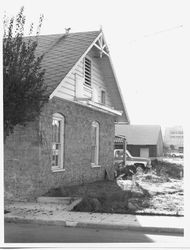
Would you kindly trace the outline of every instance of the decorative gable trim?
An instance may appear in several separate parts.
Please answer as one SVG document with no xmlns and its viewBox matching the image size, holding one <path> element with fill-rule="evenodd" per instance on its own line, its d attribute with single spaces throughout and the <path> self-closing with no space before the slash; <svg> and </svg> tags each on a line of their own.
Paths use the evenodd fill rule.
<svg viewBox="0 0 190 250">
<path fill-rule="evenodd" d="M 92 48 L 98 39 L 102 36 L 102 31 L 95 39 L 92 43 L 84 53 L 78 60 L 68 73 L 66 75 L 63 80 L 67 77 L 69 77 L 76 68 L 78 63 L 85 57 Z M 52 92 L 49 98 L 50 99 L 51 99 L 56 95 L 57 91 L 59 91 L 61 88 L 61 84 L 59 84 L 56 89 Z"/>
<path fill-rule="evenodd" d="M 100 31 L 100 34 L 96 37 L 92 43 L 88 48 L 78 60 L 75 64 L 66 75 L 64 78 L 56 88 L 51 94 L 49 98 L 50 99 L 57 95 L 57 94 L 61 89 L 62 82 L 73 73 L 77 66 L 80 62 L 81 60 L 85 60 L 84 59 L 88 53 L 92 48 L 94 46 L 100 50 L 100 56 L 101 58 L 104 53 L 109 59 L 110 63 L 114 78 L 115 78 L 116 87 L 118 90 L 122 103 L 124 111 L 124 114 L 126 114 L 127 121 L 126 122 L 127 124 L 131 124 L 130 123 L 129 117 L 125 106 L 124 100 L 122 95 L 121 90 L 118 84 L 118 82 L 113 65 L 109 52 L 106 41 L 104 35 L 102 31 Z"/>
<path fill-rule="evenodd" d="M 103 32 L 101 37 L 100 35 L 100 38 L 96 41 L 97 42 L 93 45 L 100 50 L 100 56 L 101 58 L 103 54 L 107 55 L 109 58 L 109 51 L 103 35 Z"/>
</svg>

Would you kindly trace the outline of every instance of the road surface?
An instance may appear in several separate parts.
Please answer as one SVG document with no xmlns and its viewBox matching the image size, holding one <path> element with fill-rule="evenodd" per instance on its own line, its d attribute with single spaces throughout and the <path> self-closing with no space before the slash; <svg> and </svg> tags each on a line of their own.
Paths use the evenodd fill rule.
<svg viewBox="0 0 190 250">
<path fill-rule="evenodd" d="M 33 224 L 9 223 L 5 223 L 5 228 L 4 232 L 5 236 L 5 243 L 105 243 L 116 242 L 118 243 L 131 242 L 135 243 L 140 242 L 146 242 L 169 243 L 183 243 L 183 236 L 167 234 L 152 234 L 144 232 L 140 232 L 127 230 L 121 230 L 101 229 L 79 228 L 58 226 L 54 225 L 43 225 Z"/>
</svg>

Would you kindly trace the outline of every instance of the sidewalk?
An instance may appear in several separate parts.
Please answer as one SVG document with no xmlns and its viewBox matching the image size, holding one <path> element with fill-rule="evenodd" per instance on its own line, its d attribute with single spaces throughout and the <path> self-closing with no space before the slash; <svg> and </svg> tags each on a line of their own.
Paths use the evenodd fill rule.
<svg viewBox="0 0 190 250">
<path fill-rule="evenodd" d="M 174 233 L 183 234 L 184 217 L 162 216 L 144 216 L 140 215 L 118 214 L 95 213 L 81 212 L 73 212 L 69 211 L 73 205 L 56 204 L 30 203 L 19 202 L 11 204 L 5 206 L 5 210 L 10 212 L 5 214 L 5 222 L 36 223 L 43 224 L 56 225 L 60 225 L 74 227 L 96 228 L 117 229 L 127 229 L 141 231 L 151 232 L 155 232 Z"/>
</svg>

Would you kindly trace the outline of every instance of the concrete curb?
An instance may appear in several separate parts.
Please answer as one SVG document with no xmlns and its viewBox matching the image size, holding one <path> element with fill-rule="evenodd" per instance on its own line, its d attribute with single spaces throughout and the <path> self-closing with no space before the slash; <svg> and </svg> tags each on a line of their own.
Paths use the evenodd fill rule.
<svg viewBox="0 0 190 250">
<path fill-rule="evenodd" d="M 184 229 L 182 228 L 177 228 L 161 227 L 139 226 L 129 225 L 102 223 L 85 222 L 81 222 L 62 220 L 50 220 L 44 219 L 24 218 L 16 216 L 12 217 L 6 217 L 5 215 L 5 222 L 24 223 L 40 224 L 47 225 L 57 225 L 67 227 L 91 228 L 102 229 L 108 229 L 125 230 L 142 231 L 148 233 L 146 232 L 159 233 L 171 233 L 175 234 L 184 235 Z"/>
</svg>

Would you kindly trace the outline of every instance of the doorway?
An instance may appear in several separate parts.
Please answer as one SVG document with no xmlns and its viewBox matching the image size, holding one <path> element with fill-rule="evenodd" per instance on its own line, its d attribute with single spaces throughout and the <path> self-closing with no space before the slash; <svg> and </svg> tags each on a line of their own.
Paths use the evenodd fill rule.
<svg viewBox="0 0 190 250">
<path fill-rule="evenodd" d="M 140 157 L 143 157 L 148 158 L 149 156 L 149 148 L 140 148 Z"/>
</svg>

